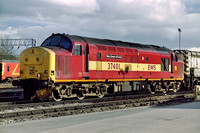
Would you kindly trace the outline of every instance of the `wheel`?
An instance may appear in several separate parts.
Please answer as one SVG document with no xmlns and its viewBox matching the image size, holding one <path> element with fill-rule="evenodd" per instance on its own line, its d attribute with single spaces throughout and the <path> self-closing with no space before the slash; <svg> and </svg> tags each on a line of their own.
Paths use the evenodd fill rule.
<svg viewBox="0 0 200 133">
<path fill-rule="evenodd" d="M 149 93 L 154 94 L 155 94 L 155 91 L 152 91 Z"/>
<path fill-rule="evenodd" d="M 167 91 L 164 89 L 161 91 L 165 94 Z"/>
<path fill-rule="evenodd" d="M 173 92 L 177 92 L 177 88 L 176 90 L 174 87 Z"/>
<path fill-rule="evenodd" d="M 85 95 L 84 94 L 81 94 L 77 95 L 77 97 L 79 100 L 83 100 L 85 97 Z"/>
<path fill-rule="evenodd" d="M 156 90 L 155 92 L 155 88 L 153 84 L 151 85 L 150 85 L 149 89 L 148 89 L 151 94 L 155 94 Z"/>
<path fill-rule="evenodd" d="M 54 100 L 58 102 L 62 100 L 62 99 L 59 94 L 57 90 L 53 90 L 52 92 L 52 96 Z"/>
<path fill-rule="evenodd" d="M 103 90 L 102 91 L 102 87 L 101 89 L 98 85 L 96 89 L 96 94 L 99 98 L 103 98 L 105 94 Z"/>
<path fill-rule="evenodd" d="M 174 83 L 173 88 L 173 92 L 177 92 L 180 88 L 180 84 L 179 86 L 178 83 Z"/>
<path fill-rule="evenodd" d="M 101 93 L 99 93 L 96 95 L 100 98 L 103 98 L 105 94 L 100 92 Z"/>
</svg>

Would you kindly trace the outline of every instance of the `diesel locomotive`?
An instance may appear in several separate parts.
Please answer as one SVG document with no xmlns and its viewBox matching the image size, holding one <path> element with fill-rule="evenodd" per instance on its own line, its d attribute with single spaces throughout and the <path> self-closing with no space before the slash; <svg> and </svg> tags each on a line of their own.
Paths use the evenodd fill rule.
<svg viewBox="0 0 200 133">
<path fill-rule="evenodd" d="M 152 93 L 158 92 L 177 91 L 185 85 L 184 74 L 184 61 L 179 59 L 182 56 L 178 56 L 175 52 L 167 48 L 154 45 L 149 45 L 127 42 L 105 39 L 92 38 L 74 35 L 56 33 L 50 36 L 42 43 L 40 47 L 34 47 L 24 50 L 20 55 L 20 76 L 19 80 L 12 81 L 14 86 L 18 86 L 24 89 L 24 96 L 27 98 L 36 99 L 45 99 L 52 96 L 57 102 L 65 98 L 75 97 L 82 99 L 86 96 L 97 96 L 101 98 L 106 94 L 111 94 L 121 92 L 135 92 L 143 90 Z"/>
</svg>

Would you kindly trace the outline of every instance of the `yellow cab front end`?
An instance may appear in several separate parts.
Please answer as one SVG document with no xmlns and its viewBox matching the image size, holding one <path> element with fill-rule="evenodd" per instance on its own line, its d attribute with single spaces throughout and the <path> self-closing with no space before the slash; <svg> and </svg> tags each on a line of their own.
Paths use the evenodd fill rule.
<svg viewBox="0 0 200 133">
<path fill-rule="evenodd" d="M 20 65 L 21 63 L 20 70 L 20 80 L 27 79 L 35 79 L 44 80 L 48 80 L 50 79 L 54 81 L 55 79 L 55 54 L 52 50 L 42 47 L 37 47 L 33 48 L 29 48 L 23 51 L 20 55 Z"/>
<path fill-rule="evenodd" d="M 29 48 L 23 51 L 20 55 L 20 78 L 17 84 L 23 88 L 24 90 L 24 96 L 33 99 L 37 97 L 37 98 L 42 99 L 50 96 L 52 91 L 51 86 L 55 80 L 55 53 L 51 50 L 47 48 L 43 47 L 32 47 L 34 48 Z"/>
</svg>

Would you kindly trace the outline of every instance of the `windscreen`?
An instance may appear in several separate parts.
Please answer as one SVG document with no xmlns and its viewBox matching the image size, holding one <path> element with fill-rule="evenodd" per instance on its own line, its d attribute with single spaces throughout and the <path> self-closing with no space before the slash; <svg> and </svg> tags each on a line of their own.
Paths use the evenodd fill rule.
<svg viewBox="0 0 200 133">
<path fill-rule="evenodd" d="M 59 35 L 55 35 L 51 36 L 44 41 L 41 46 L 45 47 L 46 46 L 54 46 L 61 47 L 65 49 L 66 49 L 71 52 L 72 48 L 72 43 L 71 42 L 67 37 Z"/>
</svg>

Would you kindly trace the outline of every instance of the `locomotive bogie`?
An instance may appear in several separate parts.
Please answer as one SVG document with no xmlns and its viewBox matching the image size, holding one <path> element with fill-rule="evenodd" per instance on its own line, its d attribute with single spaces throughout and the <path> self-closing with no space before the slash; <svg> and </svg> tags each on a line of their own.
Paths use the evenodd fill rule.
<svg viewBox="0 0 200 133">
<path fill-rule="evenodd" d="M 52 95 L 55 100 L 58 101 L 62 100 L 64 98 L 72 98 L 76 97 L 81 100 L 85 98 L 85 96 L 99 96 L 97 97 L 102 98 L 106 93 L 107 95 L 107 91 L 108 85 L 101 83 L 94 83 L 86 84 L 82 83 L 80 84 L 76 84 L 70 85 L 62 84 L 55 86 L 55 88 L 51 91 L 53 91 L 53 95 Z"/>
</svg>

